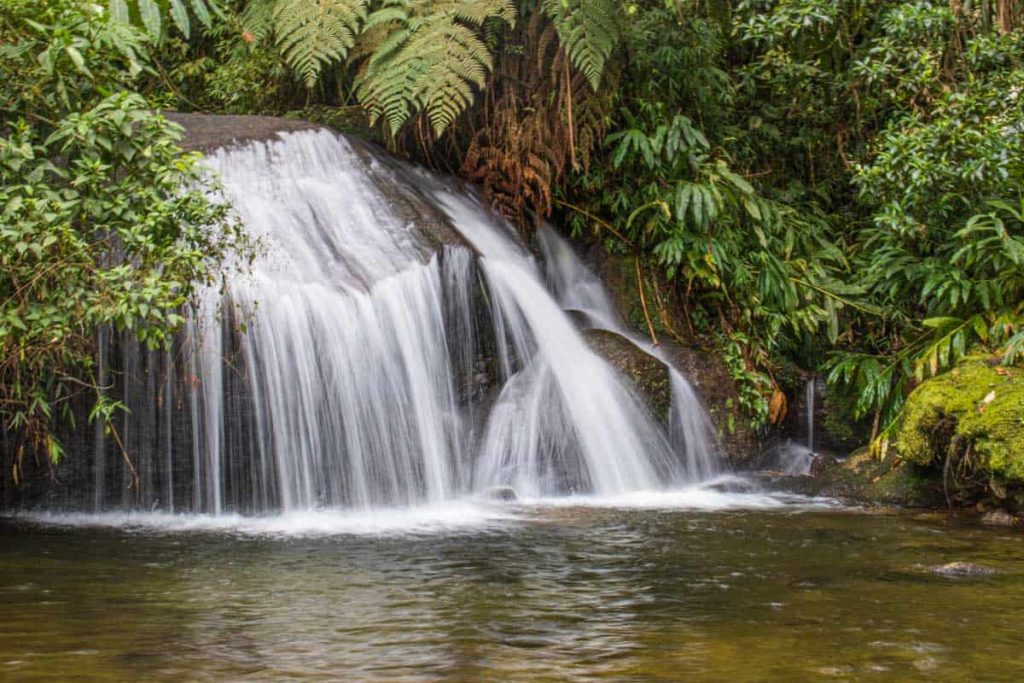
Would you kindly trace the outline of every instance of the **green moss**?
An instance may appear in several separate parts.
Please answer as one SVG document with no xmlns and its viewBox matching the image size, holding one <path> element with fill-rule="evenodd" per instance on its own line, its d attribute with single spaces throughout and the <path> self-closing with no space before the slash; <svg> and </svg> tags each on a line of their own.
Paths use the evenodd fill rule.
<svg viewBox="0 0 1024 683">
<path fill-rule="evenodd" d="M 1008 481 L 1024 482 L 1024 370 L 990 366 L 982 359 L 970 358 L 948 373 L 924 382 L 908 398 L 896 445 L 901 456 L 912 463 L 927 465 L 943 460 L 950 443 L 957 437 L 962 437 L 964 447 L 971 446 L 976 469 Z"/>
</svg>

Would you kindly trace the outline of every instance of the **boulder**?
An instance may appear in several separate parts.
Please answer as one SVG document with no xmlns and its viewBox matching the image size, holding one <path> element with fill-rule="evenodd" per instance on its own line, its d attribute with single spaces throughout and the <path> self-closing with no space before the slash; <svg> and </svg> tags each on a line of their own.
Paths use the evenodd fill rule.
<svg viewBox="0 0 1024 683">
<path fill-rule="evenodd" d="M 422 245 L 425 260 L 446 246 L 455 246 L 472 249 L 471 245 L 455 230 L 447 216 L 421 189 L 428 180 L 408 165 L 395 158 L 379 147 L 360 138 L 336 133 L 343 136 L 365 165 L 367 177 L 388 197 L 393 211 L 411 226 L 415 226 L 414 236 Z M 179 145 L 186 151 L 212 152 L 219 149 L 276 139 L 282 133 L 322 129 L 324 126 L 305 120 L 268 116 L 234 115 L 219 115 L 165 111 L 163 116 L 185 129 Z"/>
<path fill-rule="evenodd" d="M 623 375 L 630 379 L 655 416 L 661 420 L 667 420 L 671 404 L 671 385 L 668 367 L 659 359 L 651 355 L 625 336 L 608 330 L 596 329 L 587 329 L 582 332 L 584 338 L 593 350 Z"/>
<path fill-rule="evenodd" d="M 182 141 L 178 144 L 186 151 L 210 152 L 214 150 L 252 142 L 272 139 L 282 132 L 317 129 L 317 125 L 306 121 L 267 116 L 233 115 L 217 115 L 163 111 L 165 118 L 183 127 L 185 132 Z"/>
</svg>

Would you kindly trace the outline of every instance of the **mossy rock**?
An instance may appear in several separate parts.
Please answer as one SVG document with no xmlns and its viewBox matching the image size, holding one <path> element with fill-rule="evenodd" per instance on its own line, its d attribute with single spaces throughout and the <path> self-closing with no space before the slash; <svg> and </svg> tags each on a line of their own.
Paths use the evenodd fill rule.
<svg viewBox="0 0 1024 683">
<path fill-rule="evenodd" d="M 612 331 L 597 329 L 589 329 L 581 332 L 589 346 L 619 372 L 629 378 L 654 415 L 660 420 L 667 420 L 671 404 L 671 385 L 668 367 L 660 360 L 639 347 L 626 337 Z"/>
<path fill-rule="evenodd" d="M 1024 484 L 1024 370 L 994 365 L 982 358 L 969 358 L 947 373 L 923 382 L 908 398 L 896 440 L 896 447 L 902 458 L 917 465 L 926 466 L 943 463 L 955 439 L 963 449 L 970 448 L 972 468 L 993 478 L 995 488 L 1001 481 L 1014 485 Z"/>
<path fill-rule="evenodd" d="M 866 450 L 862 450 L 841 461 L 828 458 L 820 471 L 815 477 L 790 477 L 775 483 L 781 487 L 799 493 L 832 497 L 858 503 L 930 508 L 945 507 L 946 501 L 941 482 L 929 471 L 911 463 L 899 461 L 893 458 L 881 459 L 874 457 Z"/>
</svg>

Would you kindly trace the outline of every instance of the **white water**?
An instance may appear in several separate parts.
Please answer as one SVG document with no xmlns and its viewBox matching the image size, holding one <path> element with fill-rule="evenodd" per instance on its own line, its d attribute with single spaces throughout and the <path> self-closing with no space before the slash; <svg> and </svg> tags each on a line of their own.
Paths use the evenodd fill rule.
<svg viewBox="0 0 1024 683">
<path fill-rule="evenodd" d="M 691 480 L 701 481 L 716 476 L 720 470 L 715 446 L 714 427 L 691 384 L 669 361 L 662 349 L 628 330 L 613 306 L 600 280 L 580 261 L 567 242 L 545 225 L 537 233 L 544 259 L 547 282 L 563 307 L 582 312 L 594 328 L 612 331 L 624 336 L 640 349 L 665 363 L 669 373 L 672 396 L 672 402 L 668 418 L 669 426 L 668 436 L 672 447 L 683 459 L 685 469 Z"/>
<path fill-rule="evenodd" d="M 333 134 L 321 131 L 286 134 L 279 140 L 216 153 L 207 160 L 250 233 L 261 240 L 265 251 L 249 272 L 232 274 L 203 294 L 174 353 L 148 355 L 123 341 L 116 349 L 128 413 L 124 424 L 140 481 L 133 487 L 109 440 L 97 432 L 89 480 L 72 481 L 68 495 L 53 497 L 53 510 L 101 512 L 81 519 L 180 520 L 182 510 L 242 529 L 237 515 L 261 515 L 253 528 L 338 529 L 365 514 L 408 520 L 406 511 L 443 511 L 441 518 L 489 519 L 493 510 L 458 505 L 497 487 L 511 487 L 522 499 L 545 500 L 570 495 L 570 500 L 692 500 L 698 483 L 718 473 L 709 421 L 687 380 L 672 369 L 673 406 L 665 428 L 638 398 L 629 384 L 589 348 L 564 308 L 583 310 L 596 323 L 624 332 L 599 282 L 553 233 L 542 232 L 546 277 L 506 224 L 482 208 L 476 199 L 428 176 L 373 157 Z M 745 494 L 714 491 L 714 499 Z M 691 491 L 675 499 L 667 491 Z"/>
<path fill-rule="evenodd" d="M 807 449 L 813 454 L 815 450 L 814 415 L 815 409 L 815 388 L 816 378 L 812 376 L 806 383 L 805 388 L 806 413 L 807 429 Z"/>
</svg>

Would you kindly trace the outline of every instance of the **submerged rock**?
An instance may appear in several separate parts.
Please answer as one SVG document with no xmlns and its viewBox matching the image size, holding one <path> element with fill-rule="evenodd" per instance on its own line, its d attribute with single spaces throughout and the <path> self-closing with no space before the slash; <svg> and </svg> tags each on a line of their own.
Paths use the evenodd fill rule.
<svg viewBox="0 0 1024 683">
<path fill-rule="evenodd" d="M 980 519 L 981 523 L 990 526 L 1014 527 L 1018 527 L 1022 526 L 1022 519 L 1019 517 L 1002 510 L 992 510 L 983 514 Z"/>
<path fill-rule="evenodd" d="M 941 576 L 955 578 L 988 576 L 996 573 L 996 569 L 975 563 L 961 561 L 952 562 L 930 568 L 929 571 L 934 574 Z"/>
<path fill-rule="evenodd" d="M 518 496 L 513 488 L 508 486 L 497 486 L 486 489 L 483 493 L 485 497 L 493 500 L 505 502 L 513 502 L 518 500 Z"/>
</svg>

